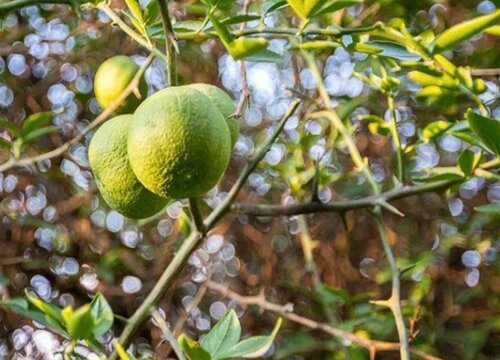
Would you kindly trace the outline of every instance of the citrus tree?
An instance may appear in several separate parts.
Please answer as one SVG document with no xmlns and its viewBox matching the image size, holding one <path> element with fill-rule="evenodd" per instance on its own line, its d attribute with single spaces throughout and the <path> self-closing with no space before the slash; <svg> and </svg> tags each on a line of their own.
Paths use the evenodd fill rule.
<svg viewBox="0 0 500 360">
<path fill-rule="evenodd" d="M 61 338 L 59 347 L 46 350 L 64 358 L 167 358 L 171 353 L 179 359 L 286 358 L 363 359 L 367 358 L 482 359 L 499 357 L 498 284 L 500 136 L 497 75 L 500 12 L 493 2 L 448 6 L 430 1 L 295 0 L 241 1 L 215 0 L 185 1 L 152 0 L 146 1 L 14 0 L 0 2 L 1 33 L 10 47 L 0 69 L 1 132 L 2 230 L 6 237 L 6 260 L 0 263 L 4 330 L 15 340 L 15 313 Z M 45 272 L 62 277 L 54 292 L 46 277 L 36 273 L 28 283 L 26 273 Z M 13 339 L 14 347 L 5 346 L 5 355 L 28 350 Z M 139 336 L 145 336 L 150 352 L 140 350 Z M 52 17 L 62 12 L 70 25 Z M 58 205 L 47 205 L 49 197 L 60 200 Z M 217 299 L 203 311 L 207 298 Z M 51 69 L 60 68 L 59 74 L 51 77 Z M 114 286 L 122 276 L 122 288 Z"/>
</svg>

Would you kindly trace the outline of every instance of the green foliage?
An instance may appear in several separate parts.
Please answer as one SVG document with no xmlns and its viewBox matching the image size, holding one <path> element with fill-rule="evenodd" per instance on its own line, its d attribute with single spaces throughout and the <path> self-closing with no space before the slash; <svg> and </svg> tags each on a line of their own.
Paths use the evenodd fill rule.
<svg viewBox="0 0 500 360">
<path fill-rule="evenodd" d="M 179 337 L 178 341 L 183 351 L 190 360 L 220 360 L 238 358 L 258 358 L 264 355 L 270 348 L 281 326 L 281 317 L 277 322 L 271 334 L 266 336 L 257 336 L 248 338 L 240 341 L 241 331 L 241 327 L 237 316 L 233 309 L 226 313 L 212 329 L 202 340 L 199 344 L 184 334 Z"/>
</svg>

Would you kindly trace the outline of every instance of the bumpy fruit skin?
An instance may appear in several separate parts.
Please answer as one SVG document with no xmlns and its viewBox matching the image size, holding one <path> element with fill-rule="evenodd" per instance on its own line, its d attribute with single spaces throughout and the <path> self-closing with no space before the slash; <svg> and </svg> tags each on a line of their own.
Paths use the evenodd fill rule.
<svg viewBox="0 0 500 360">
<path fill-rule="evenodd" d="M 149 97 L 139 106 L 134 114 L 134 121 L 129 131 L 128 144 L 128 152 L 132 169 L 141 183 L 152 192 L 164 197 L 175 198 L 197 197 L 203 195 L 216 185 L 226 169 L 230 160 L 231 142 L 229 130 L 223 115 L 207 96 L 187 86 L 167 88 Z"/>
<path fill-rule="evenodd" d="M 235 112 L 235 107 L 233 101 L 227 93 L 221 89 L 213 85 L 202 83 L 188 85 L 188 86 L 201 92 L 207 96 L 219 109 L 222 113 L 225 118 L 230 131 L 231 139 L 231 148 L 233 148 L 235 144 L 238 139 L 240 127 L 239 121 L 231 117 Z"/>
<path fill-rule="evenodd" d="M 94 81 L 94 88 L 96 99 L 101 107 L 105 108 L 115 101 L 129 84 L 139 70 L 139 66 L 130 58 L 126 56 L 120 55 L 111 58 L 103 62 L 97 70 Z M 138 99 L 134 93 L 130 94 L 115 111 L 116 114 L 132 113 L 147 95 L 147 84 L 142 77 L 138 87 L 142 99 Z"/>
<path fill-rule="evenodd" d="M 168 200 L 152 193 L 143 186 L 138 180 L 131 169 L 127 153 L 127 141 L 129 128 L 133 121 L 133 115 L 121 115 L 109 120 L 100 127 L 94 135 L 90 143 L 88 155 L 90 164 L 94 174 L 98 188 L 103 198 L 109 206 L 127 217 L 137 219 L 150 217 L 158 212 L 167 205 Z"/>
</svg>

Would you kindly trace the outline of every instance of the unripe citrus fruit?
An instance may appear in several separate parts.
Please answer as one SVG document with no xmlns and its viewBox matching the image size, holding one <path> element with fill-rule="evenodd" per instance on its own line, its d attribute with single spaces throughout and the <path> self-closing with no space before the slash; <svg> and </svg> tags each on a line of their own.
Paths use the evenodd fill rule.
<svg viewBox="0 0 500 360">
<path fill-rule="evenodd" d="M 138 181 L 131 168 L 127 154 L 127 140 L 129 128 L 133 121 L 133 115 L 121 115 L 109 120 L 100 127 L 94 135 L 90 143 L 88 154 L 90 165 L 94 173 L 97 185 L 103 198 L 110 207 L 130 218 L 146 218 L 155 214 L 167 205 L 168 200 L 160 197 L 150 192 Z"/>
<path fill-rule="evenodd" d="M 99 104 L 102 108 L 106 108 L 116 100 L 126 88 L 139 70 L 139 66 L 130 58 L 126 56 L 120 55 L 111 58 L 103 62 L 97 70 L 94 81 L 94 88 L 96 99 Z M 122 103 L 115 112 L 118 114 L 127 113 L 132 113 L 137 107 L 141 101 L 132 92 Z M 138 85 L 142 100 L 147 94 L 147 86 L 143 78 Z"/>
<path fill-rule="evenodd" d="M 229 163 L 231 148 L 231 140 L 229 130 L 223 115 L 206 95 L 188 86 L 178 86 L 165 89 L 149 97 L 139 106 L 134 114 L 134 121 L 129 131 L 128 144 L 128 154 L 133 171 L 141 183 L 151 191 L 161 196 L 175 198 L 197 197 L 204 194 L 216 185 Z"/>
<path fill-rule="evenodd" d="M 225 118 L 230 131 L 231 139 L 231 148 L 233 147 L 238 139 L 240 127 L 240 123 L 232 117 L 236 110 L 233 102 L 229 95 L 221 89 L 215 86 L 209 84 L 201 83 L 187 85 L 201 92 L 207 96 L 219 109 L 222 113 Z"/>
</svg>

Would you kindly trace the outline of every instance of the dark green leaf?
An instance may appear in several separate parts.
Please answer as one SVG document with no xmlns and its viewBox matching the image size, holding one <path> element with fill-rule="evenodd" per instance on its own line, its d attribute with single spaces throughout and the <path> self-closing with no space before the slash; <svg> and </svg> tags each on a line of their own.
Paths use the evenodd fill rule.
<svg viewBox="0 0 500 360">
<path fill-rule="evenodd" d="M 403 46 L 397 43 L 389 41 L 377 40 L 379 41 L 370 41 L 366 43 L 369 45 L 381 49 L 381 52 L 376 55 L 395 59 L 402 61 L 419 61 L 421 58 L 421 56 L 416 54 L 411 53 Z"/>
<path fill-rule="evenodd" d="M 282 60 L 282 57 L 278 54 L 270 50 L 266 49 L 259 51 L 249 56 L 245 57 L 246 62 L 247 61 L 256 62 L 278 62 Z"/>
<path fill-rule="evenodd" d="M 344 290 L 339 288 L 334 288 L 327 285 L 323 285 L 317 290 L 317 294 L 321 301 L 328 305 L 340 304 L 344 304 L 348 301 L 349 297 L 348 293 Z"/>
<path fill-rule="evenodd" d="M 189 360 L 210 360 L 212 359 L 209 353 L 202 348 L 201 348 L 199 344 L 184 334 L 181 334 L 178 339 L 178 342 L 180 347 Z"/>
<path fill-rule="evenodd" d="M 22 132 L 24 137 L 29 134 L 33 131 L 45 125 L 52 120 L 54 114 L 51 112 L 42 112 L 36 113 L 31 115 L 24 120 L 22 127 Z"/>
<path fill-rule="evenodd" d="M 148 2 L 144 11 L 144 21 L 147 25 L 152 23 L 158 18 L 159 14 L 159 9 L 158 2 L 154 0 L 152 0 Z"/>
<path fill-rule="evenodd" d="M 207 335 L 201 340 L 201 347 L 209 353 L 215 359 L 220 357 L 218 356 L 233 346 L 239 341 L 241 334 L 241 329 L 238 317 L 232 308 L 217 323 Z"/>
<path fill-rule="evenodd" d="M 1 148 L 10 149 L 12 144 L 11 142 L 0 136 L 0 146 Z"/>
<path fill-rule="evenodd" d="M 480 115 L 469 109 L 466 114 L 469 124 L 470 128 L 475 132 L 488 148 L 490 151 L 497 155 L 500 155 L 500 120 L 494 119 Z"/>
<path fill-rule="evenodd" d="M 311 17 L 315 16 L 319 16 L 334 12 L 345 8 L 359 4 L 363 2 L 363 0 L 329 0 L 331 1 L 326 1 L 321 7 L 316 10 L 314 10 L 310 16 Z"/>
<path fill-rule="evenodd" d="M 480 154 L 476 154 L 470 150 L 469 151 L 468 149 L 463 151 L 463 153 L 459 156 L 458 161 L 459 166 L 462 171 L 467 175 L 472 175 L 480 159 Z"/>
<path fill-rule="evenodd" d="M 247 22 L 256 20 L 260 20 L 260 15 L 256 14 L 239 14 L 241 15 L 237 15 L 229 17 L 221 21 L 222 24 L 227 25 L 232 25 Z"/>
<path fill-rule="evenodd" d="M 267 1 L 262 5 L 262 9 L 265 15 L 266 14 L 276 11 L 285 7 L 288 6 L 287 1 L 285 0 L 269 0 L 271 1 Z"/>
<path fill-rule="evenodd" d="M 484 213 L 496 214 L 500 214 L 500 203 L 496 203 L 494 204 L 488 204 L 479 206 L 474 208 L 476 211 Z"/>
<path fill-rule="evenodd" d="M 107 331 L 112 327 L 114 320 L 114 315 L 112 310 L 109 304 L 101 293 L 97 293 L 90 304 L 92 317 L 93 317 L 94 324 L 93 333 L 96 338 L 103 335 Z"/>
</svg>

